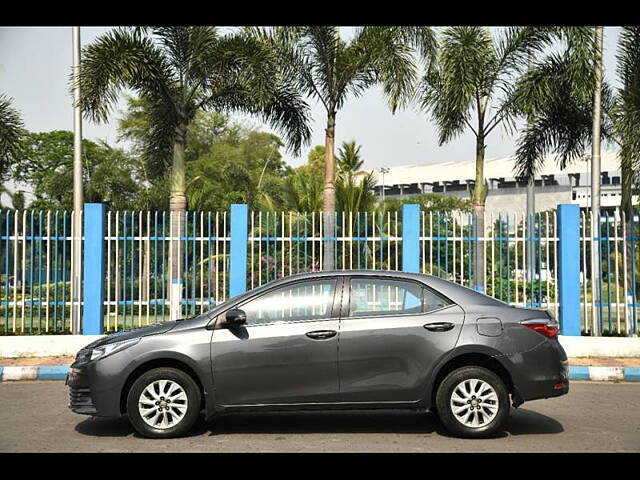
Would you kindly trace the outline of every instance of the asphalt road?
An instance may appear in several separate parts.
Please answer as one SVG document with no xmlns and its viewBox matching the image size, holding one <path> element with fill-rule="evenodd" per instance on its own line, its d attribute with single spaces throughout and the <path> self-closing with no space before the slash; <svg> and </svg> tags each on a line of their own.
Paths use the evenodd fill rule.
<svg viewBox="0 0 640 480">
<path fill-rule="evenodd" d="M 221 417 L 207 424 L 201 421 L 192 435 L 186 438 L 166 440 L 151 440 L 138 437 L 126 419 L 95 419 L 74 414 L 67 407 L 67 389 L 62 382 L 0 382 L 0 452 L 140 452 L 177 451 L 200 452 L 498 452 L 574 452 L 617 451 L 640 452 L 640 384 L 626 383 L 572 382 L 570 393 L 563 397 L 527 403 L 512 412 L 508 429 L 494 438 L 478 440 L 464 440 L 448 436 L 435 416 L 428 414 L 389 411 L 363 412 L 232 414 Z"/>
</svg>

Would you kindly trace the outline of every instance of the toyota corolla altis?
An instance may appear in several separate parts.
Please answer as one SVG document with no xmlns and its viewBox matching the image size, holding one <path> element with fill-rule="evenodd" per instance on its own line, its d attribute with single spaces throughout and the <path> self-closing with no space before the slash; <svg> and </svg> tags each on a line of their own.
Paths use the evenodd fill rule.
<svg viewBox="0 0 640 480">
<path fill-rule="evenodd" d="M 428 275 L 383 271 L 336 271 L 293 275 L 265 285 L 231 299 L 194 318 L 108 335 L 79 351 L 66 380 L 70 388 L 70 407 L 75 413 L 108 417 L 127 415 L 136 430 L 145 437 L 166 438 L 187 434 L 203 411 L 206 421 L 223 412 L 329 409 L 408 409 L 436 413 L 446 428 L 460 437 L 483 437 L 505 428 L 511 409 L 526 401 L 559 396 L 568 393 L 567 357 L 558 340 L 558 324 L 548 311 L 513 307 L 462 286 Z"/>
</svg>

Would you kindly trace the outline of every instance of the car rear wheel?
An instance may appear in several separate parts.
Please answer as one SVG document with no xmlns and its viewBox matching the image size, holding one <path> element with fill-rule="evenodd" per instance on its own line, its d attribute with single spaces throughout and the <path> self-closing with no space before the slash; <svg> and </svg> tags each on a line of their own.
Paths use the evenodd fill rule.
<svg viewBox="0 0 640 480">
<path fill-rule="evenodd" d="M 169 438 L 183 436 L 191 429 L 199 417 L 201 396 L 199 388 L 191 376 L 180 370 L 172 368 L 157 368 L 144 373 L 133 383 L 127 398 L 127 412 L 130 420 L 137 432 L 148 438 Z"/>
<path fill-rule="evenodd" d="M 473 366 L 459 368 L 450 373 L 439 386 L 436 396 L 436 404 L 439 418 L 448 430 L 458 436 L 470 438 L 480 438 L 489 436 L 505 427 L 508 420 L 510 408 L 508 391 L 503 381 L 494 373 L 486 368 Z"/>
</svg>

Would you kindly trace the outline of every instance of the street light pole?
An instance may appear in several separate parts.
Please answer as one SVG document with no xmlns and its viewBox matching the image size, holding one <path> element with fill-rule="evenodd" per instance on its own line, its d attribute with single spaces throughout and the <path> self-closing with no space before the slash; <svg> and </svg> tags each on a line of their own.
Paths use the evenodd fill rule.
<svg viewBox="0 0 640 480">
<path fill-rule="evenodd" d="M 73 27 L 73 89 L 74 111 L 74 148 L 73 171 L 73 202 L 74 216 L 73 227 L 74 231 L 73 240 L 74 253 L 73 257 L 72 280 L 72 334 L 81 334 L 81 293 L 82 271 L 81 267 L 82 259 L 82 217 L 81 212 L 83 208 L 82 163 L 82 116 L 81 118 L 79 77 L 80 67 L 80 27 Z"/>
<path fill-rule="evenodd" d="M 389 172 L 389 168 L 385 167 L 382 167 L 379 169 L 382 174 L 382 187 L 381 191 L 382 195 L 382 205 L 384 205 L 385 199 L 385 188 L 384 175 Z"/>
</svg>

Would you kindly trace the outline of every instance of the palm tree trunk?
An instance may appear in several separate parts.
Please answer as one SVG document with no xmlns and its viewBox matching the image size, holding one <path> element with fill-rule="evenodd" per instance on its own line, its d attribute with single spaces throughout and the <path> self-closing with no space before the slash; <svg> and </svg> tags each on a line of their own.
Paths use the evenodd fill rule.
<svg viewBox="0 0 640 480">
<path fill-rule="evenodd" d="M 628 306 L 633 304 L 633 273 L 632 264 L 635 260 L 631 246 L 632 244 L 631 239 L 634 232 L 632 193 L 633 181 L 633 173 L 630 161 L 626 157 L 625 147 L 622 150 L 621 171 L 622 183 L 621 188 L 622 192 L 621 201 L 621 210 L 624 214 L 625 230 L 624 247 L 627 260 L 627 267 L 625 272 L 627 289 L 624 293 L 625 297 L 625 318 L 629 319 L 629 325 L 633 324 L 632 310 Z M 631 336 L 631 328 L 626 334 Z"/>
<path fill-rule="evenodd" d="M 484 234 L 485 214 L 485 206 L 487 194 L 487 186 L 484 177 L 484 158 L 485 154 L 484 135 L 479 132 L 476 143 L 476 172 L 475 183 L 472 195 L 472 209 L 473 213 L 472 222 L 472 228 L 473 236 L 477 239 L 476 246 L 473 250 L 474 280 L 474 288 L 480 291 L 485 291 L 484 278 L 485 265 L 484 256 L 484 240 L 481 240 Z"/>
<path fill-rule="evenodd" d="M 171 269 L 168 290 L 170 294 L 170 317 L 172 321 L 180 318 L 182 294 L 182 269 L 180 240 L 184 235 L 184 222 L 187 206 L 185 191 L 185 164 L 186 124 L 177 128 L 177 136 L 174 146 L 173 163 L 171 175 L 170 221 L 172 236 L 170 243 L 170 259 Z"/>
<path fill-rule="evenodd" d="M 331 237 L 334 233 L 334 219 L 336 199 L 335 184 L 334 150 L 335 126 L 336 112 L 329 112 L 327 119 L 326 135 L 325 140 L 325 180 L 323 196 L 323 225 L 325 237 Z M 333 239 L 329 239 L 324 242 L 324 270 L 332 270 L 335 268 L 334 257 L 334 243 Z"/>
</svg>

